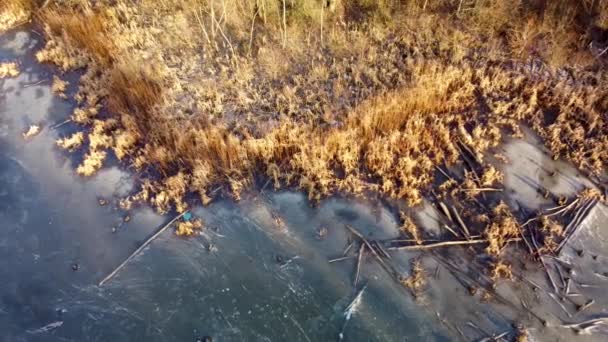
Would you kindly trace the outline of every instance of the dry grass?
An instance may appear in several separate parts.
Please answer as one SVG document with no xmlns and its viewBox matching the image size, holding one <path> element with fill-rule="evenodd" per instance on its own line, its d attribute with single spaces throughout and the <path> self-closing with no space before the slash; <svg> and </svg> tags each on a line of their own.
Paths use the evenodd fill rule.
<svg viewBox="0 0 608 342">
<path fill-rule="evenodd" d="M 20 72 L 19 67 L 17 63 L 13 62 L 9 62 L 5 63 L 0 63 L 0 79 L 19 76 Z"/>
<path fill-rule="evenodd" d="M 400 228 L 401 232 L 408 234 L 413 239 L 414 239 L 417 244 L 421 244 L 423 242 L 422 235 L 418 227 L 417 226 L 409 216 L 402 212 L 400 214 L 402 222 L 402 224 Z"/>
<path fill-rule="evenodd" d="M 8 30 L 18 25 L 28 21 L 30 17 L 32 9 L 31 0 L 11 0 L 9 1 L 3 1 L 0 5 L 0 33 Z"/>
<path fill-rule="evenodd" d="M 530 340 L 530 333 L 523 327 L 518 327 L 518 330 L 515 342 L 529 342 Z"/>
<path fill-rule="evenodd" d="M 52 92 L 61 98 L 67 99 L 67 95 L 65 93 L 69 84 L 69 82 L 65 81 L 54 75 L 53 78 L 53 82 L 51 88 Z"/>
<path fill-rule="evenodd" d="M 412 263 L 411 273 L 410 276 L 402 280 L 402 284 L 411 290 L 414 295 L 418 296 L 427 284 L 427 276 L 426 272 L 422 266 L 420 260 L 414 260 Z"/>
<path fill-rule="evenodd" d="M 492 280 L 496 282 L 497 281 L 501 279 L 512 279 L 513 275 L 511 265 L 508 264 L 502 261 L 500 261 L 493 264 L 491 270 L 491 274 L 490 276 Z"/>
<path fill-rule="evenodd" d="M 79 148 L 83 144 L 84 140 L 84 133 L 82 132 L 78 132 L 68 137 L 61 138 L 56 141 L 56 144 L 60 147 L 69 151 L 74 151 Z"/>
<path fill-rule="evenodd" d="M 564 228 L 560 223 L 549 217 L 545 216 L 541 216 L 539 226 L 542 233 L 543 239 L 543 247 L 539 249 L 539 254 L 554 254 L 558 249 L 559 242 L 564 238 L 563 232 Z"/>
<path fill-rule="evenodd" d="M 192 236 L 198 230 L 202 229 L 203 227 L 203 222 L 199 219 L 193 219 L 195 220 L 183 221 L 177 222 L 175 234 L 179 236 Z"/>
<path fill-rule="evenodd" d="M 506 245 L 510 239 L 518 238 L 520 235 L 520 229 L 519 224 L 509 208 L 505 203 L 502 202 L 493 209 L 493 216 L 491 217 L 489 225 L 486 227 L 485 232 L 486 237 L 489 243 L 486 249 L 487 254 L 497 257 L 500 256 Z"/>
<path fill-rule="evenodd" d="M 41 130 L 41 127 L 38 125 L 33 124 L 35 125 L 30 125 L 27 131 L 22 133 L 23 138 L 25 139 L 29 139 L 39 134 Z"/>
<path fill-rule="evenodd" d="M 76 168 L 76 172 L 80 175 L 85 176 L 91 176 L 97 172 L 103 165 L 103 163 L 108 154 L 104 151 L 91 151 L 85 155 L 83 162 Z"/>
</svg>

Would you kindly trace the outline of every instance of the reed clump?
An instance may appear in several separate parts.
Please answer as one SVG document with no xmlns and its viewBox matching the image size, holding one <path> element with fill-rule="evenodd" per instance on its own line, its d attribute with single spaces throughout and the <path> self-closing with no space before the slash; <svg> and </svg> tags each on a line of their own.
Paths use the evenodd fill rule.
<svg viewBox="0 0 608 342">
<path fill-rule="evenodd" d="M 0 34 L 18 25 L 26 22 L 29 20 L 32 13 L 33 6 L 31 0 L 13 0 L 9 1 L 3 1 L 0 5 Z"/>
<path fill-rule="evenodd" d="M 427 284 L 428 282 L 428 276 L 420 260 L 414 260 L 412 263 L 411 271 L 410 275 L 406 278 L 402 279 L 401 282 L 404 286 L 411 290 L 413 294 L 417 297 L 419 296 Z"/>
</svg>

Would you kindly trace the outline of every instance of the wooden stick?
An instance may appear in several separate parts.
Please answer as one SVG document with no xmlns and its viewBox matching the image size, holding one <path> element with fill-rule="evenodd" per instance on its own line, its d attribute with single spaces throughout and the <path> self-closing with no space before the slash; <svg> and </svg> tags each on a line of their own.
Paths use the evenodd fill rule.
<svg viewBox="0 0 608 342">
<path fill-rule="evenodd" d="M 345 257 L 341 257 L 329 260 L 328 263 L 332 263 L 342 261 L 352 259 L 356 257 L 354 256 L 343 256 Z"/>
<path fill-rule="evenodd" d="M 160 229 L 153 235 L 148 239 L 137 249 L 122 263 L 115 269 L 103 279 L 99 282 L 98 286 L 102 286 L 121 270 L 125 265 L 162 233 L 176 221 L 181 217 L 189 211 L 185 211 L 174 218 L 168 223 Z"/>
<path fill-rule="evenodd" d="M 374 241 L 374 243 L 378 251 L 385 257 L 389 259 L 391 259 L 391 256 L 389 255 L 378 241 Z"/>
<path fill-rule="evenodd" d="M 592 201 L 591 199 L 591 201 L 587 201 L 583 202 L 575 214 L 574 217 L 569 223 L 564 230 L 565 233 L 569 233 L 572 228 L 576 225 L 580 217 L 585 210 Z"/>
<path fill-rule="evenodd" d="M 599 53 L 596 57 L 598 58 L 600 57 L 608 51 L 608 47 L 607 47 Z"/>
<path fill-rule="evenodd" d="M 196 10 L 194 11 L 197 21 L 198 21 L 201 28 L 208 43 L 211 47 L 211 41 L 205 28 L 203 21 L 200 19 L 199 12 L 200 11 Z"/>
<path fill-rule="evenodd" d="M 68 119 L 60 123 L 54 125 L 49 128 L 53 130 L 56 129 L 72 121 L 71 117 L 70 119 Z"/>
<path fill-rule="evenodd" d="M 454 180 L 451 176 L 446 173 L 448 172 L 446 172 L 438 166 L 436 166 L 436 169 L 440 171 L 444 176 L 450 180 Z"/>
<path fill-rule="evenodd" d="M 359 251 L 357 265 L 355 278 L 354 282 L 354 286 L 356 287 L 359 279 L 360 272 L 363 255 L 365 251 L 365 244 L 361 244 Z"/>
<path fill-rule="evenodd" d="M 559 292 L 554 280 L 550 273 L 549 269 L 544 261 L 543 256 L 540 252 L 538 244 L 534 236 L 533 232 L 531 232 L 531 234 L 532 242 L 535 248 L 542 265 L 553 288 L 556 293 Z"/>
<path fill-rule="evenodd" d="M 39 11 L 40 11 L 46 7 L 51 1 L 52 0 L 45 0 L 43 4 L 42 4 L 38 10 Z"/>
<path fill-rule="evenodd" d="M 466 151 L 472 158 L 476 163 L 480 165 L 482 164 L 475 153 L 470 149 L 468 145 L 464 143 L 461 139 L 458 139 L 458 143 L 461 145 L 455 145 L 462 151 Z M 476 173 L 472 166 L 470 165 L 469 165 L 474 173 Z M 463 155 L 464 157 L 464 152 Z"/>
<path fill-rule="evenodd" d="M 450 232 L 456 237 L 459 237 L 459 235 L 451 228 L 447 225 L 444 224 L 443 227 L 447 229 Z"/>
<path fill-rule="evenodd" d="M 352 242 L 347 246 L 343 252 L 344 257 L 352 247 L 354 245 L 354 241 Z"/>
<path fill-rule="evenodd" d="M 218 19 L 215 19 L 215 15 L 213 15 L 212 18 L 212 20 L 214 20 L 220 33 L 224 39 L 231 51 L 233 57 L 235 56 L 235 52 L 230 40 L 229 39 L 225 34 L 222 28 L 221 27 L 221 23 L 216 20 Z M 222 19 L 223 18 L 220 18 L 220 22 Z"/>
<path fill-rule="evenodd" d="M 555 212 L 546 214 L 542 214 L 536 217 L 529 219 L 521 226 L 524 227 L 530 223 L 539 220 L 542 216 L 549 217 L 557 215 L 561 213 L 562 213 L 562 216 L 567 211 L 571 209 L 573 205 L 577 204 L 578 203 L 580 199 L 576 198 L 573 202 L 565 206 L 559 206 L 554 208 L 550 208 L 545 211 L 549 211 L 561 208 L 561 209 Z"/>
<path fill-rule="evenodd" d="M 520 235 L 528 249 L 529 253 L 533 256 L 534 256 L 534 252 L 532 247 L 525 237 L 524 234 L 523 228 L 522 226 L 518 226 Z"/>
<path fill-rule="evenodd" d="M 367 240 L 365 238 L 362 234 L 352 227 L 348 225 L 345 225 L 345 226 L 347 229 L 348 230 L 360 239 L 367 244 Z M 370 247 L 371 250 L 371 246 L 367 246 Z"/>
<path fill-rule="evenodd" d="M 552 286 L 555 292 L 558 292 L 558 289 L 554 280 L 545 262 L 544 263 L 543 255 L 540 255 L 539 253 L 539 259 L 541 262 L 541 263 L 545 269 L 546 272 Z"/>
<path fill-rule="evenodd" d="M 579 210 L 572 221 L 568 225 L 563 232 L 568 235 L 564 238 L 558 246 L 556 251 L 558 253 L 574 234 L 576 230 L 582 221 L 586 218 L 589 213 L 593 208 L 597 202 L 595 200 L 591 200 L 591 201 L 579 209 Z"/>
<path fill-rule="evenodd" d="M 387 243 L 407 242 L 416 242 L 419 240 L 413 239 L 390 239 L 386 240 L 382 240 L 382 242 Z M 434 239 L 430 239 L 428 240 L 424 240 L 424 242 L 428 242 L 430 241 L 434 242 L 441 241 L 439 240 Z M 376 242 L 378 242 L 377 239 Z"/>
<path fill-rule="evenodd" d="M 562 209 L 558 211 L 547 215 L 548 216 L 552 216 L 563 212 L 564 213 L 569 210 L 570 210 L 572 206 L 577 204 L 580 200 L 580 198 L 577 198 L 574 200 L 569 204 Z"/>
<path fill-rule="evenodd" d="M 463 220 L 462 220 L 455 207 L 452 207 L 452 210 L 456 217 L 457 221 L 463 230 L 466 235 L 466 239 L 470 239 L 470 233 L 468 229 Z"/>
<path fill-rule="evenodd" d="M 439 201 L 439 205 L 445 216 L 452 222 L 454 222 L 449 211 L 447 207 L 443 202 Z"/>
<path fill-rule="evenodd" d="M 542 318 L 534 312 L 524 300 L 525 299 L 520 299 L 521 306 L 530 314 L 540 321 L 542 323 L 540 324 L 546 325 L 546 320 Z"/>
<path fill-rule="evenodd" d="M 595 303 L 595 301 L 596 300 L 592 299 L 578 309 L 577 312 L 579 313 L 585 310 Z"/>
<path fill-rule="evenodd" d="M 470 192 L 474 191 L 485 192 L 501 192 L 505 190 L 501 188 L 472 188 L 470 189 L 460 189 L 461 192 Z"/>
<path fill-rule="evenodd" d="M 548 293 L 549 297 L 553 299 L 567 315 L 568 317 L 572 317 L 571 313 L 566 309 L 566 308 L 560 301 L 553 293 Z"/>
<path fill-rule="evenodd" d="M 49 80 L 43 79 L 36 82 L 27 84 L 26 84 L 22 87 L 25 88 L 26 88 L 34 86 L 39 85 Z"/>
<path fill-rule="evenodd" d="M 366 238 L 359 232 L 354 228 L 348 225 L 345 225 L 346 228 L 364 242 L 365 244 L 372 253 L 372 254 L 385 270 L 398 282 L 398 275 L 395 270 L 394 267 L 387 265 L 382 258 L 375 250 Z"/>
<path fill-rule="evenodd" d="M 561 327 L 566 328 L 576 329 L 580 329 L 584 326 L 588 326 L 589 327 L 583 329 L 586 329 L 592 327 L 598 324 L 607 324 L 608 322 L 608 317 L 598 317 L 600 318 L 592 319 L 578 323 L 567 324 L 561 325 Z"/>
<path fill-rule="evenodd" d="M 557 263 L 554 263 L 554 266 L 557 271 L 557 272 L 559 276 L 564 289 L 566 288 L 566 281 L 564 276 L 560 269 L 560 268 Z"/>
<path fill-rule="evenodd" d="M 466 245 L 486 243 L 489 242 L 485 239 L 479 239 L 477 240 L 471 240 L 451 241 L 447 241 L 436 243 L 424 245 L 413 245 L 405 246 L 389 247 L 388 250 L 423 250 L 436 248 L 441 247 L 453 246 L 458 245 Z"/>
</svg>

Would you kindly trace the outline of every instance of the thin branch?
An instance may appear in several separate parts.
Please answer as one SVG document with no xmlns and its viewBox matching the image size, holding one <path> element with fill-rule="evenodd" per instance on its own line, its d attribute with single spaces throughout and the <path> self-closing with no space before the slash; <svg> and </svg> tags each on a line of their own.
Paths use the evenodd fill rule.
<svg viewBox="0 0 608 342">
<path fill-rule="evenodd" d="M 52 130 L 56 129 L 70 122 L 72 122 L 72 119 L 66 119 L 66 120 L 60 123 L 54 125 L 49 128 Z"/>
<path fill-rule="evenodd" d="M 548 293 L 549 297 L 553 299 L 560 307 L 568 316 L 568 317 L 572 317 L 572 315 L 561 302 L 557 297 L 556 295 L 552 293 Z"/>
<path fill-rule="evenodd" d="M 332 263 L 342 261 L 352 259 L 356 257 L 354 256 L 344 256 L 346 257 L 341 257 L 329 260 L 328 263 Z"/>
<path fill-rule="evenodd" d="M 365 244 L 361 244 L 361 246 L 359 250 L 357 265 L 355 278 L 354 282 L 354 286 L 356 287 L 359 279 L 360 272 L 362 261 L 363 256 L 365 251 Z"/>
<path fill-rule="evenodd" d="M 467 227 L 462 219 L 458 213 L 458 212 L 455 207 L 452 207 L 452 210 L 455 215 L 456 218 L 458 223 L 459 223 L 463 230 L 466 235 L 466 238 L 469 239 L 470 237 L 470 233 Z"/>
<path fill-rule="evenodd" d="M 43 4 L 42 4 L 38 10 L 39 11 L 43 9 L 48 5 L 50 4 L 51 0 L 45 0 Z"/>
<path fill-rule="evenodd" d="M 185 211 L 174 218 L 168 223 L 160 229 L 153 235 L 148 239 L 115 269 L 103 279 L 99 282 L 98 286 L 103 286 L 107 282 L 115 275 L 132 259 L 139 253 L 144 249 L 155 239 L 159 236 L 176 221 L 181 217 L 189 211 Z"/>
<path fill-rule="evenodd" d="M 451 228 L 447 225 L 444 224 L 443 227 L 453 234 L 455 237 L 459 237 L 459 235 Z"/>
<path fill-rule="evenodd" d="M 388 250 L 424 250 L 442 247 L 452 246 L 459 245 L 467 245 L 487 243 L 489 241 L 485 239 L 479 239 L 477 240 L 473 240 L 451 241 L 447 241 L 436 243 L 429 244 L 425 245 L 412 245 L 406 246 L 388 247 Z"/>
<path fill-rule="evenodd" d="M 443 202 L 439 201 L 439 205 L 445 216 L 452 222 L 454 222 L 449 211 L 447 207 Z"/>
<path fill-rule="evenodd" d="M 372 254 L 381 265 L 389 274 L 393 276 L 396 281 L 398 280 L 397 274 L 395 270 L 392 266 L 387 265 L 383 259 L 378 254 L 367 239 L 359 232 L 353 227 L 349 226 L 350 225 L 345 225 L 345 226 L 349 231 L 355 235 L 361 240 L 364 242 L 367 247 L 372 253 Z"/>
<path fill-rule="evenodd" d="M 545 211 L 549 211 L 561 208 L 561 209 L 557 211 L 552 213 L 544 214 L 538 216 L 530 219 L 525 222 L 525 223 L 520 226 L 524 227 L 530 223 L 539 220 L 542 216 L 549 217 L 554 216 L 559 214 L 562 213 L 562 214 L 571 209 L 573 205 L 577 204 L 578 203 L 580 199 L 578 198 L 574 200 L 569 204 L 565 206 L 559 206 L 554 208 L 550 208 Z"/>
<path fill-rule="evenodd" d="M 596 300 L 592 299 L 586 303 L 577 310 L 578 314 L 579 313 L 587 309 L 595 303 L 595 301 Z"/>
<path fill-rule="evenodd" d="M 376 240 L 375 242 L 374 240 L 375 246 L 380 253 L 381 254 L 385 257 L 389 259 L 391 259 L 390 255 L 386 252 L 384 248 L 381 244 L 381 243 Z"/>
<path fill-rule="evenodd" d="M 584 206 L 580 208 L 572 221 L 568 225 L 563 232 L 568 235 L 564 238 L 561 242 L 557 248 L 558 253 L 565 245 L 575 233 L 577 229 L 580 225 L 586 218 L 596 204 L 596 200 L 592 200 Z"/>
<path fill-rule="evenodd" d="M 350 249 L 351 249 L 354 244 L 354 241 L 352 242 L 347 246 L 343 252 L 343 256 L 347 256 L 346 255 Z"/>
<path fill-rule="evenodd" d="M 553 278 L 543 258 L 543 256 L 540 252 L 539 246 L 533 233 L 531 231 L 531 239 L 542 265 L 553 288 L 556 293 L 559 291 Z"/>
<path fill-rule="evenodd" d="M 437 166 L 436 165 L 436 169 L 440 171 L 446 178 L 450 180 L 454 180 L 451 176 L 447 174 L 448 173 L 444 171 L 441 167 Z"/>
<path fill-rule="evenodd" d="M 205 26 L 203 22 L 200 17 L 198 10 L 196 10 L 194 11 L 197 21 L 198 21 L 201 28 L 209 45 L 212 45 L 208 34 L 205 28 Z"/>
<path fill-rule="evenodd" d="M 505 190 L 501 188 L 472 188 L 470 189 L 460 189 L 461 192 L 471 192 L 475 191 L 484 192 L 501 192 Z"/>
<path fill-rule="evenodd" d="M 586 332 L 593 329 L 594 328 L 598 325 L 604 325 L 608 324 L 608 317 L 598 317 L 600 318 L 591 319 L 583 322 L 567 324 L 561 325 L 562 328 L 568 328 L 577 330 L 581 330 L 585 332 Z"/>
<path fill-rule="evenodd" d="M 233 57 L 235 56 L 235 52 L 233 47 L 230 41 L 222 29 L 221 26 L 217 21 L 216 19 L 216 23 L 218 30 L 219 28 L 220 33 L 228 45 L 231 51 Z M 212 17 L 215 21 L 215 17 L 213 15 Z"/>
</svg>

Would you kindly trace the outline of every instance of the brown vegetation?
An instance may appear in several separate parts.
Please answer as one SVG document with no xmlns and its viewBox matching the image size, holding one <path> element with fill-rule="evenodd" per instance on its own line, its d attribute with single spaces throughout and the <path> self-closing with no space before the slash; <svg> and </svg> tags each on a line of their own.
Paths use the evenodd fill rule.
<svg viewBox="0 0 608 342">
<path fill-rule="evenodd" d="M 512 279 L 513 277 L 511 266 L 502 261 L 496 263 L 492 265 L 491 272 L 491 279 L 495 281 L 499 280 L 500 279 Z"/>
<path fill-rule="evenodd" d="M 61 138 L 56 141 L 56 144 L 60 147 L 69 151 L 73 151 L 80 147 L 83 144 L 84 140 L 84 135 L 82 132 L 78 132 L 68 137 Z"/>
<path fill-rule="evenodd" d="M 183 221 L 179 221 L 176 226 L 176 235 L 181 236 L 190 236 L 194 234 L 198 230 L 199 230 L 203 228 L 203 224 L 202 220 L 198 219 L 193 219 L 195 220 Z"/>
<path fill-rule="evenodd" d="M 303 189 L 313 202 L 337 192 L 359 195 L 376 194 L 417 206 L 432 188 L 438 166 L 475 163 L 479 170 L 469 167 L 461 181 L 449 179 L 439 187 L 440 195 L 467 204 L 475 201 L 486 191 L 500 191 L 501 173 L 485 162 L 485 155 L 493 155 L 505 135 L 521 136 L 520 124 L 530 125 L 556 158 L 564 157 L 589 174 L 603 178 L 608 164 L 608 84 L 606 69 L 608 38 L 608 3 L 604 0 L 569 1 L 519 0 L 447 1 L 296 0 L 283 3 L 269 0 L 163 0 L 117 1 L 55 0 L 36 14 L 48 40 L 44 49 L 37 53 L 38 61 L 54 63 L 62 70 L 83 69 L 72 120 L 86 127 L 86 138 L 77 135 L 57 143 L 70 151 L 84 145 L 88 150 L 77 172 L 88 177 L 101 168 L 109 151 L 142 175 L 141 191 L 120 202 L 124 209 L 141 200 L 152 204 L 161 212 L 187 210 L 186 194 L 197 194 L 203 204 L 223 193 L 236 199 L 258 179 L 266 179 L 277 189 L 283 187 Z M 490 242 L 486 252 L 498 257 L 508 242 L 520 235 L 517 219 L 504 203 L 491 210 L 468 212 L 462 204 L 451 209 L 478 225 Z M 408 216 L 402 217 L 404 231 L 420 242 L 420 232 Z M 110 115 L 99 115 L 104 106 Z M 558 233 L 548 225 L 547 234 Z"/>
<path fill-rule="evenodd" d="M 31 0 L 12 0 L 8 1 L 3 1 L 0 5 L 0 33 L 1 33 L 10 29 L 29 20 L 31 13 L 32 7 Z"/>
<path fill-rule="evenodd" d="M 39 134 L 41 130 L 41 127 L 38 125 L 33 124 L 35 125 L 30 125 L 27 131 L 23 132 L 22 135 L 24 139 L 28 139 L 33 137 Z"/>
<path fill-rule="evenodd" d="M 414 260 L 412 263 L 411 273 L 409 277 L 402 279 L 402 284 L 411 290 L 414 295 L 417 296 L 421 294 L 419 293 L 423 290 L 427 283 L 427 276 L 426 272 L 422 266 L 420 260 Z"/>
<path fill-rule="evenodd" d="M 53 82 L 51 88 L 52 92 L 58 96 L 59 97 L 66 99 L 68 97 L 65 93 L 69 84 L 69 82 L 63 80 L 56 76 L 53 76 Z"/>
</svg>

